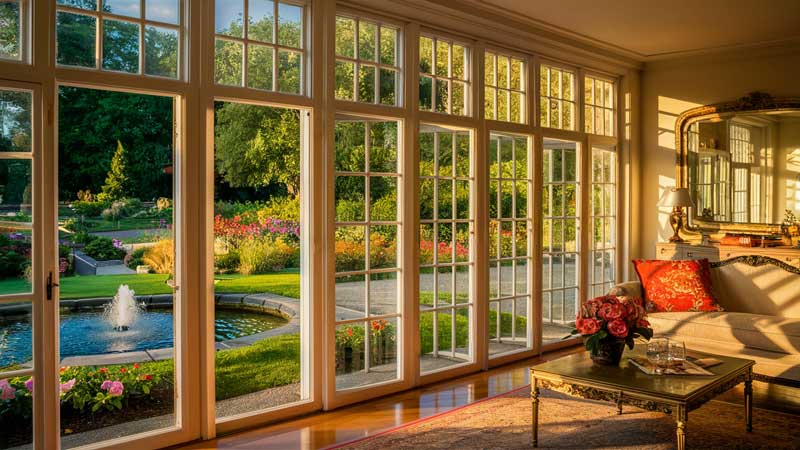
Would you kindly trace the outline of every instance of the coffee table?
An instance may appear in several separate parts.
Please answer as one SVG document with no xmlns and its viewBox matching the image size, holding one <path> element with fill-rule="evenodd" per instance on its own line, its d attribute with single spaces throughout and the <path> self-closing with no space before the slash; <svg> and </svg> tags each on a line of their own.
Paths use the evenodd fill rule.
<svg viewBox="0 0 800 450">
<path fill-rule="evenodd" d="M 532 411 L 532 442 L 534 447 L 538 447 L 538 410 L 540 389 L 547 389 L 582 398 L 615 402 L 618 409 L 618 414 L 622 414 L 622 404 L 629 404 L 646 410 L 675 415 L 677 427 L 677 449 L 685 449 L 685 431 L 689 411 L 696 409 L 715 397 L 741 383 L 745 383 L 744 393 L 746 430 L 752 432 L 752 369 L 755 363 L 751 360 L 689 351 L 689 355 L 696 357 L 713 357 L 723 362 L 708 369 L 714 376 L 662 375 L 647 375 L 627 361 L 631 357 L 644 357 L 643 345 L 639 345 L 632 350 L 626 350 L 619 367 L 596 366 L 585 351 L 530 367 Z"/>
</svg>

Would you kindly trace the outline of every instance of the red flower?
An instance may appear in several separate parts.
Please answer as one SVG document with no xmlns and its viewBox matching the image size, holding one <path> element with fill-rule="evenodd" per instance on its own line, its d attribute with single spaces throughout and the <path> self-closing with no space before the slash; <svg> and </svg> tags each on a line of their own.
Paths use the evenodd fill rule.
<svg viewBox="0 0 800 450">
<path fill-rule="evenodd" d="M 598 314 L 601 318 L 605 320 L 610 321 L 616 320 L 622 318 L 625 314 L 625 307 L 621 304 L 617 302 L 612 303 L 605 303 L 599 308 Z"/>
<path fill-rule="evenodd" d="M 580 317 L 576 319 L 576 327 L 578 331 L 581 335 L 590 335 L 595 333 L 600 330 L 600 322 L 596 319 Z"/>
<path fill-rule="evenodd" d="M 108 373 L 108 369 L 105 367 L 104 367 L 100 369 L 99 372 L 104 374 L 107 373 Z"/>
<path fill-rule="evenodd" d="M 636 322 L 637 327 L 644 328 L 651 328 L 651 325 L 647 320 L 643 319 L 638 319 L 637 324 Z"/>
<path fill-rule="evenodd" d="M 348 335 L 349 336 L 353 336 L 354 332 L 352 328 L 347 328 L 346 331 Z"/>
<path fill-rule="evenodd" d="M 133 365 L 133 369 L 139 369 L 140 365 L 138 363 L 134 363 Z"/>
<path fill-rule="evenodd" d="M 616 337 L 621 338 L 627 337 L 629 329 L 627 324 L 623 320 L 617 319 L 608 323 L 608 329 L 611 334 Z"/>
<path fill-rule="evenodd" d="M 153 378 L 154 377 L 150 374 L 145 374 L 141 375 L 140 379 L 144 381 L 151 381 Z"/>
</svg>

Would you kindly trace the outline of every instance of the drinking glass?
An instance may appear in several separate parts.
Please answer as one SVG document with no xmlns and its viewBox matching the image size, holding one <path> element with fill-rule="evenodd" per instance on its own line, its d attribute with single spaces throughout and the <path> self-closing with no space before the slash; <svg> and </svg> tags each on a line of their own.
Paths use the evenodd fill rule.
<svg viewBox="0 0 800 450">
<path fill-rule="evenodd" d="M 669 367 L 673 367 L 677 368 L 682 367 L 686 359 L 685 343 L 682 341 L 669 341 L 668 346 L 669 350 L 668 353 Z"/>
<path fill-rule="evenodd" d="M 652 338 L 647 344 L 646 354 L 648 361 L 652 363 L 655 367 L 655 374 L 662 374 L 664 368 L 667 364 L 669 352 L 669 339 L 665 338 Z"/>
</svg>

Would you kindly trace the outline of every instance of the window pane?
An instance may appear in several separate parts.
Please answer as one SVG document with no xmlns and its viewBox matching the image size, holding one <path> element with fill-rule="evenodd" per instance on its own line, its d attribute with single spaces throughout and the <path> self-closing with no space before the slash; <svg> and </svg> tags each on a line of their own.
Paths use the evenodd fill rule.
<svg viewBox="0 0 800 450">
<path fill-rule="evenodd" d="M 299 94 L 301 89 L 301 53 L 292 51 L 280 50 L 279 55 L 278 86 L 278 91 L 286 93 Z"/>
<path fill-rule="evenodd" d="M 55 0 L 58 5 L 72 6 L 71 7 L 90 10 L 97 10 L 97 4 L 96 0 Z"/>
<path fill-rule="evenodd" d="M 380 69 L 380 104 L 395 106 L 396 104 L 396 94 L 397 72 L 393 70 L 385 69 Z"/>
<path fill-rule="evenodd" d="M 419 84 L 419 109 L 429 111 L 432 109 L 432 95 L 433 79 L 429 77 L 421 76 Z"/>
<path fill-rule="evenodd" d="M 0 3 L 0 58 L 12 59 L 17 60 L 21 59 L 20 48 L 20 39 L 21 35 L 20 24 L 20 6 L 18 1 Z"/>
<path fill-rule="evenodd" d="M 177 30 L 152 26 L 147 26 L 145 34 L 145 74 L 174 78 L 178 78 L 178 57 L 179 39 Z"/>
<path fill-rule="evenodd" d="M 497 59 L 497 87 L 509 88 L 509 75 L 508 77 L 510 66 L 508 57 L 501 55 L 499 55 Z"/>
<path fill-rule="evenodd" d="M 265 90 L 273 90 L 273 47 L 250 44 L 248 47 L 248 61 L 247 65 L 248 87 Z"/>
<path fill-rule="evenodd" d="M 433 66 L 432 68 L 433 40 L 427 37 L 421 36 L 419 40 L 420 42 L 419 54 L 420 65 L 419 70 L 423 73 L 432 74 Z"/>
<path fill-rule="evenodd" d="M 0 152 L 31 152 L 31 141 L 32 119 L 31 115 L 32 101 L 32 94 L 28 92 L 23 92 L 4 90 L 0 90 L 0 123 L 2 123 L 2 127 L 0 127 Z"/>
<path fill-rule="evenodd" d="M 494 71 L 494 67 L 496 55 L 489 53 L 485 53 L 484 65 L 485 85 L 495 86 Z"/>
<path fill-rule="evenodd" d="M 354 77 L 355 63 L 353 63 L 342 61 L 336 61 L 335 72 L 335 77 L 336 85 L 335 96 L 337 99 L 354 100 Z"/>
<path fill-rule="evenodd" d="M 442 41 L 436 41 L 436 75 L 438 76 L 445 77 L 449 76 L 449 62 L 450 54 L 449 56 L 450 44 Z"/>
<path fill-rule="evenodd" d="M 355 41 L 355 20 L 349 18 L 337 16 L 336 19 L 336 38 L 335 51 L 337 56 L 342 56 L 352 58 L 354 57 Z"/>
<path fill-rule="evenodd" d="M 441 112 L 445 113 L 448 112 L 449 102 L 449 90 L 448 81 L 446 80 L 436 79 L 436 100 L 435 98 L 436 105 L 436 112 Z"/>
<path fill-rule="evenodd" d="M 376 50 L 377 26 L 372 23 L 364 21 L 359 21 L 358 25 L 359 33 L 359 59 L 370 61 L 376 61 Z"/>
<path fill-rule="evenodd" d="M 18 294 L 31 292 L 32 236 L 32 165 L 31 160 L 0 160 L 0 187 L 3 193 L 0 203 L 2 210 L 8 217 L 4 218 L 6 224 L 0 227 L 0 257 L 3 263 L 0 267 L 0 294 Z"/>
<path fill-rule="evenodd" d="M 279 3 L 278 8 L 278 44 L 298 48 L 302 48 L 303 18 L 303 8 L 299 6 Z"/>
<path fill-rule="evenodd" d="M 225 40 L 217 39 L 215 46 L 215 83 L 220 84 L 238 86 L 242 85 L 242 61 L 243 45 L 239 43 Z"/>
<path fill-rule="evenodd" d="M 217 34 L 222 34 L 235 37 L 243 37 L 243 23 L 242 19 L 244 14 L 244 0 L 230 0 L 226 1 L 215 1 L 215 30 Z"/>
<path fill-rule="evenodd" d="M 95 37 L 97 24 L 95 18 L 88 16 L 58 11 L 57 16 L 57 64 L 87 67 L 95 67 Z"/>
<path fill-rule="evenodd" d="M 359 67 L 359 74 L 358 85 L 359 89 L 358 98 L 359 101 L 371 103 L 375 101 L 375 67 L 363 65 Z"/>
<path fill-rule="evenodd" d="M 180 10 L 179 0 L 146 0 L 145 6 L 146 8 L 146 20 L 158 21 L 178 25 Z"/>
<path fill-rule="evenodd" d="M 452 114 L 465 115 L 466 113 L 466 100 L 465 102 L 466 89 L 464 83 L 454 81 L 452 84 Z"/>
<path fill-rule="evenodd" d="M 397 153 L 398 131 L 396 122 L 377 122 L 370 125 L 370 172 L 393 173 L 397 172 Z"/>
<path fill-rule="evenodd" d="M 258 40 L 259 41 L 273 43 L 274 11 L 274 3 L 269 0 L 248 0 L 248 39 Z"/>
<path fill-rule="evenodd" d="M 396 54 L 397 44 L 396 46 L 397 36 L 397 30 L 393 29 L 394 28 L 381 27 L 380 32 L 381 47 L 380 52 L 380 61 L 382 64 L 395 65 Z"/>
<path fill-rule="evenodd" d="M 465 80 L 467 79 L 465 67 L 466 67 L 466 52 L 464 47 L 455 43 L 452 48 L 453 53 L 452 58 L 452 74 L 453 78 L 461 79 Z"/>
<path fill-rule="evenodd" d="M 120 15 L 137 18 L 141 17 L 140 5 L 140 0 L 103 0 L 103 11 L 118 15 Z"/>
<path fill-rule="evenodd" d="M 133 73 L 139 72 L 139 25 L 135 23 L 125 22 L 113 20 L 103 20 L 103 69 Z"/>
</svg>

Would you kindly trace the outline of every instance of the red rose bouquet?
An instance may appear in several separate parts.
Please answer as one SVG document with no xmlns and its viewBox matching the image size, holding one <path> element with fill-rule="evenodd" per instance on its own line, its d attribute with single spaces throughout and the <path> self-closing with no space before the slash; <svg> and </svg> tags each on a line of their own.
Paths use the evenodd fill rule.
<svg viewBox="0 0 800 450">
<path fill-rule="evenodd" d="M 620 297 L 608 295 L 589 300 L 583 304 L 577 317 L 572 335 L 579 334 L 584 338 L 586 348 L 595 356 L 603 345 L 613 342 L 623 343 L 633 350 L 634 338 L 641 337 L 648 341 L 654 334 L 650 324 L 646 319 L 646 313 L 642 299 L 629 297 Z"/>
</svg>

